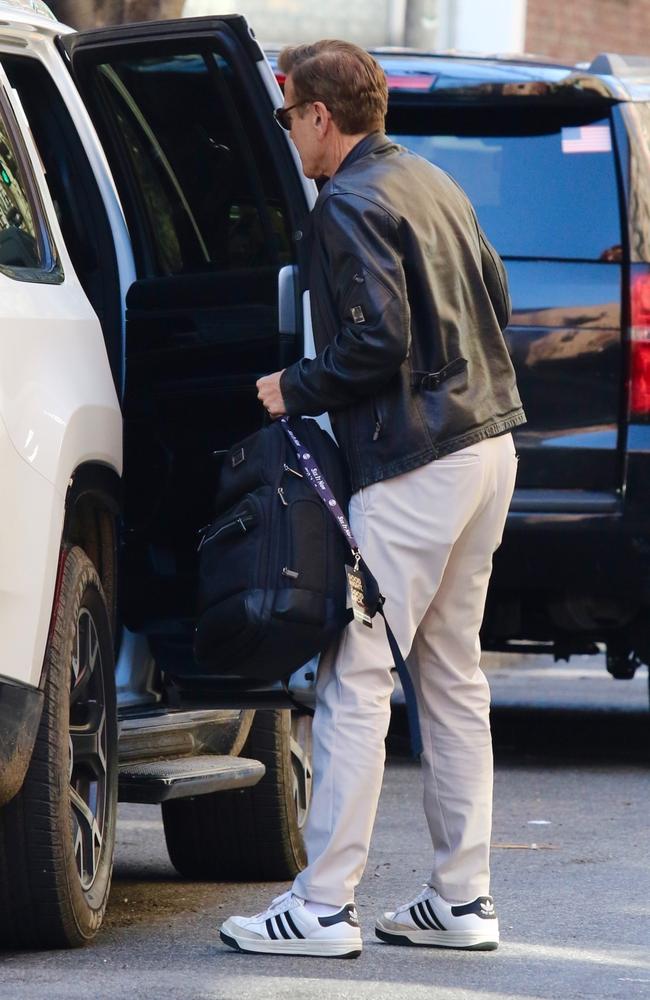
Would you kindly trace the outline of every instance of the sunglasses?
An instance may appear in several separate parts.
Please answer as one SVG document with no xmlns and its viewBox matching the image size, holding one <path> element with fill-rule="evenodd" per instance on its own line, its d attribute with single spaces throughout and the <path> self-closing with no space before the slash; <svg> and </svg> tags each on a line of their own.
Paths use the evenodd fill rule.
<svg viewBox="0 0 650 1000">
<path fill-rule="evenodd" d="M 273 113 L 275 120 L 280 127 L 287 131 L 290 131 L 292 126 L 290 112 L 296 108 L 308 103 L 308 101 L 301 101 L 287 107 L 276 108 Z"/>
</svg>

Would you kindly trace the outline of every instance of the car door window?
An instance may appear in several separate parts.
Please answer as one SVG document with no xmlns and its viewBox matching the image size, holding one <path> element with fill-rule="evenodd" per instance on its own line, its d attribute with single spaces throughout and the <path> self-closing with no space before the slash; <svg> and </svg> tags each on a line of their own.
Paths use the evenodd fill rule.
<svg viewBox="0 0 650 1000">
<path fill-rule="evenodd" d="M 96 72 L 96 93 L 114 130 L 113 140 L 131 188 L 132 208 L 136 215 L 139 277 L 156 277 L 212 271 L 280 267 L 289 262 L 291 255 L 290 234 L 274 168 L 259 138 L 255 122 L 248 120 L 250 101 L 239 99 L 237 80 L 227 60 L 211 51 L 163 55 L 135 54 L 98 65 Z"/>
<path fill-rule="evenodd" d="M 0 266 L 3 270 L 30 269 L 40 268 L 42 264 L 42 255 L 40 249 L 34 211 L 32 207 L 21 164 L 6 121 L 0 115 Z"/>
</svg>

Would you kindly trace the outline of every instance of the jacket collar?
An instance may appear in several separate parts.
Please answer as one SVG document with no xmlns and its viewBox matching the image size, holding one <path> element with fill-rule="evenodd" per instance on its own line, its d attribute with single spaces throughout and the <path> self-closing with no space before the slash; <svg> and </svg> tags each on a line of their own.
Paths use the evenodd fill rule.
<svg viewBox="0 0 650 1000">
<path fill-rule="evenodd" d="M 395 145 L 391 140 L 389 140 L 383 131 L 376 131 L 367 135 L 354 146 L 343 160 L 333 176 L 336 176 L 349 167 L 358 160 L 365 156 Z"/>
</svg>

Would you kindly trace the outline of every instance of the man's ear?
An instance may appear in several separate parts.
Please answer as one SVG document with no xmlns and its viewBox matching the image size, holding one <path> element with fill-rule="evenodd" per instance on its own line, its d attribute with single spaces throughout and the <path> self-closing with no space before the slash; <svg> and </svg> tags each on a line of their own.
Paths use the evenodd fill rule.
<svg viewBox="0 0 650 1000">
<path fill-rule="evenodd" d="M 316 116 L 315 121 L 316 126 L 322 129 L 327 126 L 331 117 L 330 113 L 325 105 L 319 101 L 313 103 L 313 108 Z"/>
</svg>

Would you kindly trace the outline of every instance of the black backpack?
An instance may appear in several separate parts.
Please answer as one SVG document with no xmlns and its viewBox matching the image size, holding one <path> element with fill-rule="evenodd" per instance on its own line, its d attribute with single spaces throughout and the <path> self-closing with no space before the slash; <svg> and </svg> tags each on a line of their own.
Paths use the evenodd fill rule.
<svg viewBox="0 0 650 1000">
<path fill-rule="evenodd" d="M 233 447 L 224 460 L 217 495 L 217 518 L 204 532 L 200 545 L 198 618 L 194 646 L 196 660 L 203 670 L 270 680 L 284 679 L 326 648 L 347 623 L 345 562 L 350 560 L 350 550 L 333 517 L 299 469 L 295 451 L 280 423 L 274 422 Z M 313 419 L 291 418 L 289 424 L 306 448 L 318 457 L 318 463 L 343 511 L 348 509 L 349 488 L 337 446 Z"/>
</svg>

